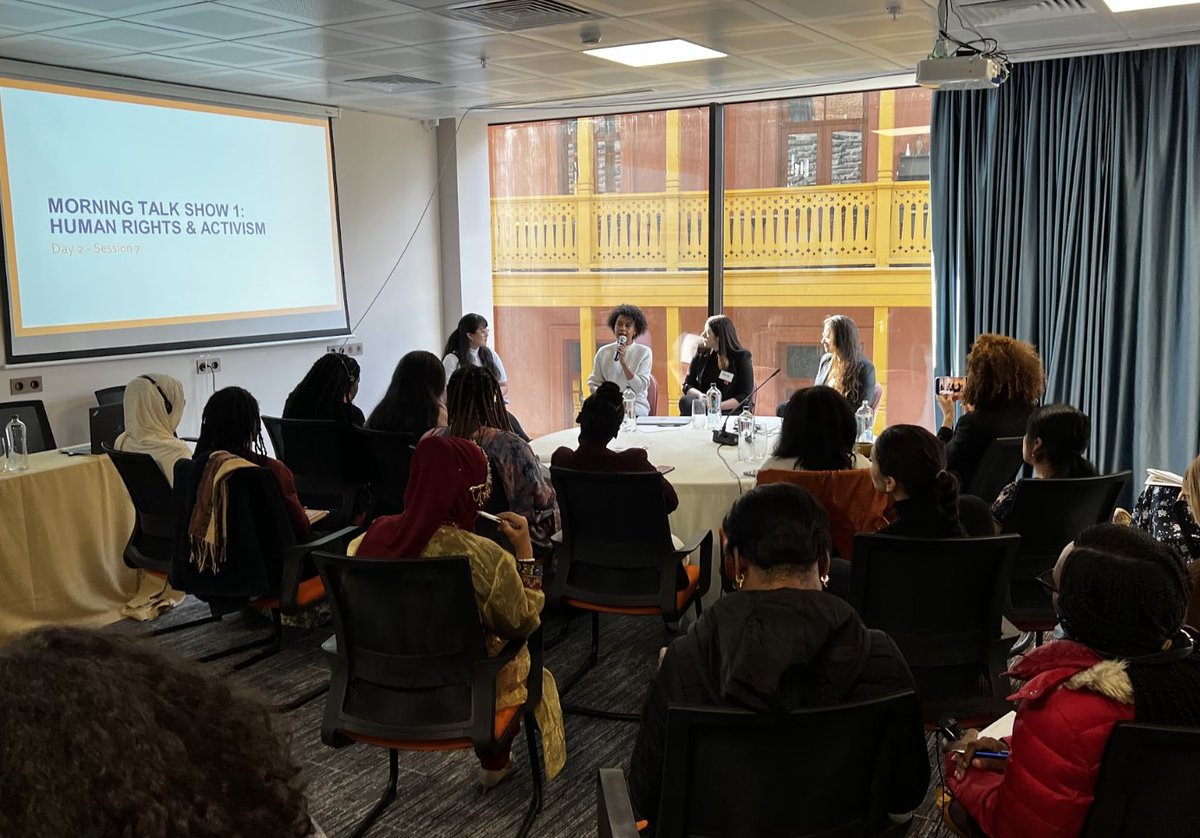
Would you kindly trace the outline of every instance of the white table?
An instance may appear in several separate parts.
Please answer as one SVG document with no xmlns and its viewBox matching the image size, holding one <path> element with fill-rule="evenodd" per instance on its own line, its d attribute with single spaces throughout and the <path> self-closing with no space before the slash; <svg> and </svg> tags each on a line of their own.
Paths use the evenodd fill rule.
<svg viewBox="0 0 1200 838">
<path fill-rule="evenodd" d="M 635 432 L 622 432 L 609 446 L 615 450 L 637 447 L 646 449 L 650 462 L 658 466 L 674 466 L 675 470 L 666 475 L 679 497 L 679 507 L 670 517 L 672 532 L 686 540 L 706 529 L 713 530 L 714 552 L 709 602 L 719 593 L 718 570 L 720 548 L 717 533 L 726 512 L 739 495 L 755 485 L 755 476 L 744 472 L 756 470 L 760 463 L 738 461 L 736 447 L 719 447 L 712 442 L 711 431 L 682 427 L 640 425 Z M 564 445 L 573 449 L 578 445 L 578 427 L 552 433 L 532 441 L 531 445 L 543 465 L 548 463 L 553 452 Z M 777 433 L 781 420 L 776 417 L 755 417 L 761 433 Z"/>
</svg>

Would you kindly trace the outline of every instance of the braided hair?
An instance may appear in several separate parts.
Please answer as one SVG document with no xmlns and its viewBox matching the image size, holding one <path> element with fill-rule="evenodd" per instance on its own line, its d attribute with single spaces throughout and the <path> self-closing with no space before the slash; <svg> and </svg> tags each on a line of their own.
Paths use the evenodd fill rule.
<svg viewBox="0 0 1200 838">
<path fill-rule="evenodd" d="M 873 456 L 881 476 L 893 478 L 910 498 L 934 502 L 943 518 L 951 522 L 959 522 L 958 500 L 959 496 L 959 485 L 957 477 L 946 469 L 947 459 L 944 443 L 923 427 L 902 424 L 890 426 L 875 441 Z"/>
<path fill-rule="evenodd" d="M 470 439 L 482 426 L 512 432 L 512 427 L 503 400 L 498 381 L 494 375 L 482 367 L 467 365 L 458 368 L 451 376 L 447 385 L 447 410 L 450 435 Z"/>
<path fill-rule="evenodd" d="M 1082 531 L 1063 560 L 1059 579 L 1058 608 L 1065 629 L 1071 637 L 1106 657 L 1126 660 L 1126 671 L 1134 689 L 1134 721 L 1170 725 L 1200 726 L 1200 653 L 1194 650 L 1182 658 L 1163 660 L 1163 653 L 1189 648 L 1191 639 L 1182 631 L 1191 586 L 1182 558 L 1172 549 L 1137 528 L 1099 523 Z"/>
<path fill-rule="evenodd" d="M 221 450 L 244 456 L 251 454 L 266 456 L 266 451 L 261 434 L 261 421 L 258 402 L 252 394 L 240 387 L 230 386 L 217 391 L 209 398 L 203 410 L 200 432 L 196 447 L 197 454 Z"/>
<path fill-rule="evenodd" d="M 324 355 L 315 362 L 301 381 L 289 395 L 284 406 L 283 417 L 288 419 L 335 420 L 345 418 L 345 408 L 352 390 L 360 379 L 360 367 L 354 359 L 332 351 Z"/>
<path fill-rule="evenodd" d="M 1064 404 L 1050 404 L 1035 409 L 1028 420 L 1025 437 L 1028 450 L 1032 451 L 1038 440 L 1043 444 L 1038 456 L 1048 467 L 1050 477 L 1057 478 L 1072 478 L 1094 476 L 1097 470 L 1082 454 L 1088 447 L 1090 439 L 1090 421 L 1087 415 L 1072 406 Z"/>
<path fill-rule="evenodd" d="M 584 400 L 576 420 L 580 426 L 580 439 L 606 444 L 617 436 L 624 417 L 624 408 L 621 389 L 614 383 L 606 381 L 597 388 L 596 392 Z"/>
<path fill-rule="evenodd" d="M 470 342 L 469 335 L 489 326 L 488 321 L 481 315 L 469 312 L 462 317 L 448 339 L 443 351 L 443 357 L 453 355 L 457 358 L 459 368 L 473 365 L 470 359 Z M 486 345 L 481 345 L 477 351 L 480 365 L 499 379 L 499 370 L 492 353 Z"/>
</svg>

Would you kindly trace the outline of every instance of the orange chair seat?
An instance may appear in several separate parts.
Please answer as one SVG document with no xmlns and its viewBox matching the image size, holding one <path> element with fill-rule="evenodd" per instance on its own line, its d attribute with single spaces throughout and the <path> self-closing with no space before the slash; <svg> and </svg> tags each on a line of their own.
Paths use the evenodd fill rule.
<svg viewBox="0 0 1200 838">
<path fill-rule="evenodd" d="M 391 749 L 415 751 L 448 751 L 472 748 L 474 744 L 471 739 L 458 739 L 434 741 L 415 741 L 395 740 L 358 734 L 348 731 L 341 731 L 349 738 L 355 741 Z M 498 741 L 503 740 L 519 716 L 520 705 L 497 710 L 494 722 L 494 738 Z"/>
<path fill-rule="evenodd" d="M 324 600 L 326 595 L 323 582 L 318 575 L 302 581 L 298 587 L 296 602 L 297 607 L 307 607 Z M 252 601 L 250 605 L 257 608 L 276 609 L 281 607 L 280 598 L 262 598 Z"/>
<path fill-rule="evenodd" d="M 653 606 L 637 606 L 629 607 L 597 604 L 582 600 L 568 598 L 564 598 L 564 602 L 578 609 L 625 615 L 657 615 L 662 613 L 661 607 Z M 697 591 L 700 580 L 700 568 L 691 564 L 682 566 L 688 578 L 688 585 L 684 588 L 677 591 L 676 600 L 676 612 L 680 613 L 685 610 Z"/>
</svg>

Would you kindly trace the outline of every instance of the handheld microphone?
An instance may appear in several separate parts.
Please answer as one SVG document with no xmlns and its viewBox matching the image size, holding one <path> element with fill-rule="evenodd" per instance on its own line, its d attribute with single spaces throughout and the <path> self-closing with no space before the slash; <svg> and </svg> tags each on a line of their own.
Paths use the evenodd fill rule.
<svg viewBox="0 0 1200 838">
<path fill-rule="evenodd" d="M 620 335 L 618 338 L 618 346 L 625 346 L 628 340 L 625 335 Z M 614 361 L 619 361 L 621 356 L 618 351 L 614 356 Z"/>
<path fill-rule="evenodd" d="M 737 445 L 737 435 L 726 430 L 723 425 L 721 429 L 714 430 L 712 434 L 713 441 L 719 445 Z M 768 378 L 764 380 L 746 397 L 734 408 L 730 415 L 735 415 L 748 403 L 752 400 L 763 386 L 779 374 L 782 368 L 777 368 Z"/>
</svg>

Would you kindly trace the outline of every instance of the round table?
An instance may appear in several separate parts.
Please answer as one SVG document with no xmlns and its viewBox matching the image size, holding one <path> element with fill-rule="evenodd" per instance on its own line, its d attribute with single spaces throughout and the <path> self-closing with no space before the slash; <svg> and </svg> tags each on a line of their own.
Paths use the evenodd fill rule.
<svg viewBox="0 0 1200 838">
<path fill-rule="evenodd" d="M 755 473 L 760 463 L 738 461 L 736 446 L 716 446 L 708 429 L 695 429 L 690 426 L 667 426 L 642 423 L 634 432 L 622 432 L 608 446 L 615 450 L 637 447 L 644 448 L 651 463 L 657 466 L 673 466 L 674 470 L 667 475 L 679 498 L 679 507 L 670 517 L 672 531 L 686 541 L 704 530 L 712 530 L 714 539 L 713 579 L 708 600 L 719 594 L 718 570 L 720 550 L 717 533 L 726 512 L 738 496 L 755 485 Z M 564 446 L 574 449 L 578 443 L 578 428 L 570 428 L 537 438 L 530 443 L 545 469 L 554 450 Z M 765 434 L 778 433 L 781 419 L 756 416 L 756 426 Z"/>
</svg>

